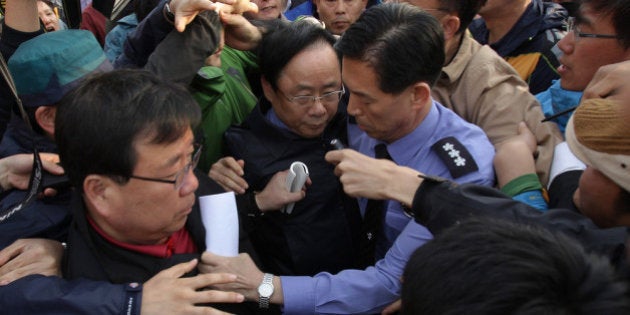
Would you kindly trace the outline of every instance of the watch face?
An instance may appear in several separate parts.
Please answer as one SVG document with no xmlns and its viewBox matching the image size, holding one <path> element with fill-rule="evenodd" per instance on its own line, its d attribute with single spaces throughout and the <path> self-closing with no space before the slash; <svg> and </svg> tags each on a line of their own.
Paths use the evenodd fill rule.
<svg viewBox="0 0 630 315">
<path fill-rule="evenodd" d="M 261 284 L 258 288 L 258 292 L 260 296 L 265 297 L 270 297 L 272 294 L 274 289 L 272 285 L 270 284 Z"/>
</svg>

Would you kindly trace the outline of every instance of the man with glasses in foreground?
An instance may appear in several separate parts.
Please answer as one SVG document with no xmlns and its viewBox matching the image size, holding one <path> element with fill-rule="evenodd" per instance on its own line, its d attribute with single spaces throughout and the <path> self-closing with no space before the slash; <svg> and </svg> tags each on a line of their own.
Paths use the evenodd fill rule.
<svg viewBox="0 0 630 315">
<path fill-rule="evenodd" d="M 199 159 L 199 147 L 195 146 L 192 128 L 199 123 L 200 111 L 198 105 L 184 89 L 156 78 L 146 71 L 121 70 L 93 77 L 69 93 L 60 103 L 55 122 L 55 133 L 62 163 L 77 193 L 71 206 L 75 216 L 69 231 L 68 243 L 62 268 L 64 277 L 68 279 L 79 278 L 129 284 L 127 294 L 138 298 L 128 300 L 135 305 L 127 309 L 132 313 L 140 307 L 140 282 L 146 282 L 163 270 L 181 263 L 188 263 L 186 272 L 189 276 L 198 274 L 194 262 L 205 248 L 205 231 L 203 226 L 197 197 L 223 191 L 220 187 L 201 174 L 198 178 L 193 171 Z M 250 313 L 247 304 L 211 305 L 238 314 Z M 194 291 L 208 286 L 207 282 L 197 278 L 198 284 L 190 294 L 199 294 L 198 304 L 217 292 Z M 226 302 L 243 301 L 233 293 L 217 300 Z M 232 281 L 228 275 L 220 281 Z"/>
<path fill-rule="evenodd" d="M 630 21 L 627 17 L 627 12 L 630 12 L 630 2 L 614 0 L 583 0 L 576 17 L 569 20 L 567 24 L 568 34 L 557 44 L 563 54 L 559 60 L 561 65 L 557 68 L 561 79 L 556 81 L 549 89 L 536 95 L 542 106 L 545 116 L 549 117 L 554 116 L 553 121 L 557 123 L 563 133 L 566 125 L 571 115 L 571 110 L 577 106 L 582 96 L 582 92 L 601 66 L 630 60 Z"/>
</svg>

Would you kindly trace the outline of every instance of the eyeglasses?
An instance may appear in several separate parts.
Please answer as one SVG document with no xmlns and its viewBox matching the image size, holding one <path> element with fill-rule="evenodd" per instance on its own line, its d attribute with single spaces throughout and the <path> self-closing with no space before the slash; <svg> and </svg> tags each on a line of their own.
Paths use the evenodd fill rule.
<svg viewBox="0 0 630 315">
<path fill-rule="evenodd" d="M 175 174 L 175 178 L 173 180 L 169 180 L 157 178 L 154 178 L 132 175 L 128 177 L 141 180 L 150 181 L 164 183 L 173 184 L 175 190 L 179 190 L 183 186 L 184 179 L 190 170 L 195 168 L 199 162 L 202 149 L 202 146 L 197 144 L 195 147 L 195 151 L 192 156 L 191 161 L 186 164 L 182 169 Z"/>
<path fill-rule="evenodd" d="M 308 95 L 300 96 L 288 97 L 285 93 L 278 89 L 283 95 L 287 100 L 295 104 L 306 107 L 313 105 L 316 101 L 320 101 L 323 104 L 328 104 L 338 102 L 343 94 L 345 94 L 345 89 L 343 85 L 341 90 L 329 92 L 317 97 L 318 96 L 314 96 Z"/>
<path fill-rule="evenodd" d="M 619 35 L 603 34 L 582 33 L 578 24 L 576 21 L 575 17 L 569 17 L 566 23 L 566 28 L 568 32 L 573 32 L 575 42 L 578 42 L 580 38 L 590 38 L 611 39 L 619 39 Z"/>
</svg>

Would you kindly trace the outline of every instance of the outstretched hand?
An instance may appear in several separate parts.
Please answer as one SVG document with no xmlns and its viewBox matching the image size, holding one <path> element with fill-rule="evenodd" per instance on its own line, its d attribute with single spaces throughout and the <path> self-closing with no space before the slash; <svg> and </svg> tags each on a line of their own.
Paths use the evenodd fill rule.
<svg viewBox="0 0 630 315">
<path fill-rule="evenodd" d="M 628 84 L 627 80 L 630 76 L 630 60 L 600 67 L 589 84 L 586 88 L 583 94 L 583 99 L 596 98 L 610 98 L 624 101 L 630 99 L 630 84 Z"/>
<path fill-rule="evenodd" d="M 232 157 L 224 157 L 213 164 L 208 174 L 208 176 L 215 181 L 227 191 L 232 191 L 238 194 L 243 194 L 249 187 L 248 183 L 243 179 L 245 162 L 242 160 L 236 160 Z"/>
<path fill-rule="evenodd" d="M 30 178 L 33 166 L 33 154 L 17 154 L 0 159 L 0 185 L 4 190 L 17 189 L 24 190 L 28 188 Z M 59 161 L 59 157 L 57 154 L 49 153 L 40 153 L 40 158 L 42 162 L 43 169 L 54 175 L 62 175 L 64 172 L 63 168 L 57 164 Z M 52 189 L 46 189 L 43 195 L 50 196 L 54 195 L 56 191 Z"/>
<path fill-rule="evenodd" d="M 23 277 L 34 274 L 39 274 L 47 276 L 61 276 L 61 263 L 63 252 L 63 248 L 60 242 L 46 239 L 20 239 L 0 251 L 0 285 L 4 285 Z"/>
<path fill-rule="evenodd" d="M 179 264 L 162 271 L 150 279 L 144 284 L 142 298 L 141 314 L 217 314 L 228 314 L 207 306 L 203 306 L 200 304 L 215 303 L 240 303 L 244 301 L 243 295 L 233 292 L 228 292 L 204 289 L 212 286 L 233 283 L 237 278 L 234 274 L 216 273 L 200 274 L 194 277 L 180 278 L 185 274 L 193 270 L 197 265 L 198 261 L 195 259 L 188 262 Z"/>
<path fill-rule="evenodd" d="M 310 178 L 308 178 L 303 189 L 296 192 L 290 192 L 286 185 L 286 179 L 288 175 L 288 170 L 277 172 L 266 185 L 264 189 L 255 196 L 258 207 L 261 211 L 278 210 L 288 204 L 296 202 L 302 199 L 306 196 L 305 188 L 311 184 Z"/>
<path fill-rule="evenodd" d="M 204 252 L 201 257 L 201 262 L 198 267 L 201 273 L 209 273 L 222 272 L 236 275 L 236 281 L 219 285 L 215 285 L 217 289 L 238 292 L 244 295 L 247 300 L 254 301 L 258 299 L 257 287 L 261 282 L 263 278 L 263 273 L 255 264 L 251 258 L 247 253 L 242 253 L 234 257 L 219 256 L 209 252 Z"/>
<path fill-rule="evenodd" d="M 248 0 L 219 0 L 215 1 L 201 0 L 171 0 L 169 7 L 175 18 L 174 24 L 177 31 L 183 32 L 188 24 L 191 23 L 198 14 L 204 11 L 215 10 L 236 15 L 240 15 L 244 12 L 257 12 L 258 9 L 256 5 Z"/>
<path fill-rule="evenodd" d="M 339 177 L 345 191 L 348 195 L 356 197 L 363 197 L 373 199 L 391 199 L 399 201 L 406 205 L 410 205 L 416 190 L 422 179 L 418 177 L 419 172 L 411 168 L 399 166 L 389 160 L 372 158 L 350 149 L 329 151 L 324 158 L 330 163 L 336 165 L 334 172 Z"/>
</svg>

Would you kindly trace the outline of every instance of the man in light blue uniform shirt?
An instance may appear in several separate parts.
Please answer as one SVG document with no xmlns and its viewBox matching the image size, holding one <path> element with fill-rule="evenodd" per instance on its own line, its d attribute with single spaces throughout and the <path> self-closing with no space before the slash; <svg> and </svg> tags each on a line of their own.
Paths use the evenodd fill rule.
<svg viewBox="0 0 630 315">
<path fill-rule="evenodd" d="M 369 9 L 346 32 L 335 47 L 343 54 L 342 77 L 349 95 L 348 114 L 352 116 L 348 129 L 350 147 L 370 157 L 375 157 L 375 146 L 382 143 L 386 145 L 388 153 L 396 164 L 408 166 L 430 175 L 444 177 L 458 182 L 494 185 L 494 175 L 492 164 L 494 148 L 481 129 L 466 122 L 455 114 L 431 99 L 430 89 L 440 73 L 444 59 L 443 36 L 440 25 L 432 16 L 412 6 L 399 4 L 384 4 Z M 417 248 L 432 238 L 431 233 L 406 215 L 401 204 L 393 201 L 386 201 L 382 229 L 377 239 L 375 258 L 379 261 L 364 270 L 345 270 L 337 274 L 320 273 L 312 277 L 288 276 L 265 276 L 251 263 L 246 255 L 228 258 L 206 253 L 202 257 L 202 267 L 210 271 L 225 271 L 237 274 L 243 281 L 239 287 L 231 286 L 225 288 L 243 293 L 248 300 L 268 299 L 272 303 L 283 304 L 285 314 L 351 314 L 376 313 L 399 298 L 402 272 L 409 257 Z M 367 200 L 360 198 L 359 206 L 363 215 L 366 210 Z M 256 288 L 269 288 L 269 284 L 273 285 L 272 294 Z M 340 179 L 345 187 L 346 170 Z M 340 161 L 328 161 L 335 164 Z"/>
<path fill-rule="evenodd" d="M 392 159 L 396 164 L 411 167 L 423 173 L 450 179 L 459 183 L 473 183 L 490 186 L 494 184 L 494 174 L 492 164 L 494 150 L 484 132 L 478 127 L 465 121 L 456 114 L 433 100 L 428 113 L 421 123 L 412 132 L 393 142 L 387 144 L 387 150 Z M 379 239 L 376 255 L 377 259 L 382 258 L 408 223 L 413 222 L 403 210 L 399 202 L 385 201 L 386 211 L 384 231 L 385 239 Z M 351 144 L 351 148 L 371 157 L 375 156 L 374 147 L 382 141 L 372 138 L 355 124 L 349 124 L 348 131 Z M 363 214 L 367 203 L 367 198 L 359 198 L 359 204 Z M 453 167 L 455 172 L 458 168 L 463 170 L 464 174 L 460 176 L 451 174 L 449 167 Z M 439 154 L 446 154 L 449 161 L 444 161 Z M 475 171 L 470 166 L 473 162 L 479 169 Z M 463 151 L 468 151 L 468 156 L 464 157 Z M 456 139 L 449 142 L 451 136 Z"/>
</svg>

